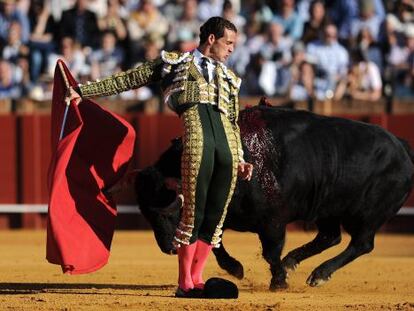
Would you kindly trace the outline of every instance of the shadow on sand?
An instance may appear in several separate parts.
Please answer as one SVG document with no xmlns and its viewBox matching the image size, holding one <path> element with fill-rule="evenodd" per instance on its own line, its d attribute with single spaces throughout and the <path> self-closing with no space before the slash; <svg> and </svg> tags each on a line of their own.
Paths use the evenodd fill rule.
<svg viewBox="0 0 414 311">
<path fill-rule="evenodd" d="M 79 294 L 109 294 L 106 292 L 104 293 L 96 292 L 96 290 L 126 290 L 139 291 L 162 290 L 174 291 L 176 285 L 142 285 L 120 284 L 105 284 L 83 283 L 0 283 L 0 295 L 30 294 L 47 293 L 56 293 Z M 138 293 L 134 294 L 130 293 L 115 293 L 122 295 L 139 295 L 154 296 L 147 293 Z"/>
</svg>

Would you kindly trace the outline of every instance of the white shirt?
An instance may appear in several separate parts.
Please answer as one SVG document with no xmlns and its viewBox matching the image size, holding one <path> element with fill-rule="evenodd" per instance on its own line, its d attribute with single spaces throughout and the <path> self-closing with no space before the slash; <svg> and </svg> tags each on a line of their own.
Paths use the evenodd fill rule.
<svg viewBox="0 0 414 311">
<path fill-rule="evenodd" d="M 375 63 L 371 62 L 361 62 L 358 64 L 359 70 L 359 71 L 364 74 L 361 76 L 360 87 L 364 90 L 377 90 L 382 88 L 382 81 L 381 77 L 380 72 L 377 65 Z"/>
<path fill-rule="evenodd" d="M 209 80 L 208 82 L 210 83 L 214 77 L 215 73 L 216 62 L 212 59 L 208 57 L 203 54 L 197 49 L 195 49 L 193 53 L 194 58 L 193 60 L 198 70 L 202 75 L 203 73 L 203 71 L 201 66 L 202 60 L 203 57 L 207 58 L 207 67 L 209 76 Z"/>
</svg>

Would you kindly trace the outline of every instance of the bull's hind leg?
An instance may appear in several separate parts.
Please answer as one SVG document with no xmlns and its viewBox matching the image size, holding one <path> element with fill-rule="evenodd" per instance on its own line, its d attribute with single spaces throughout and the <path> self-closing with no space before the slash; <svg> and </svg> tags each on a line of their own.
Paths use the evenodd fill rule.
<svg viewBox="0 0 414 311">
<path fill-rule="evenodd" d="M 370 229 L 366 228 L 360 228 L 360 230 L 356 232 L 351 232 L 351 241 L 346 249 L 341 253 L 337 256 L 323 263 L 314 270 L 311 274 L 307 280 L 307 284 L 311 286 L 318 286 L 323 284 L 328 281 L 333 273 L 340 268 L 362 255 L 371 252 L 374 246 L 374 239 L 376 230 L 371 227 Z"/>
<path fill-rule="evenodd" d="M 213 252 L 216 258 L 217 262 L 220 267 L 226 271 L 231 275 L 235 276 L 236 278 L 241 279 L 244 277 L 244 269 L 241 263 L 237 260 L 229 255 L 229 254 L 224 247 L 222 242 L 219 248 L 213 248 Z"/>
<path fill-rule="evenodd" d="M 299 263 L 304 260 L 310 257 L 320 253 L 329 248 L 340 243 L 341 237 L 340 224 L 338 220 L 333 218 L 323 219 L 317 221 L 316 223 L 319 231 L 316 237 L 310 242 L 302 246 L 291 251 L 283 258 L 282 263 L 283 266 L 286 271 L 294 271 Z"/>
</svg>

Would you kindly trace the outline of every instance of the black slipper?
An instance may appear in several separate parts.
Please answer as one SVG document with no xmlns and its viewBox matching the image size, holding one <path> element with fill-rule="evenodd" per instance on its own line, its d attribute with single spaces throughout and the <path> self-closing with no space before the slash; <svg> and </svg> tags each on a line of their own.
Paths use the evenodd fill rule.
<svg viewBox="0 0 414 311">
<path fill-rule="evenodd" d="M 204 293 L 203 289 L 194 288 L 187 291 L 184 290 L 178 287 L 175 293 L 175 297 L 178 298 L 204 298 Z"/>
</svg>

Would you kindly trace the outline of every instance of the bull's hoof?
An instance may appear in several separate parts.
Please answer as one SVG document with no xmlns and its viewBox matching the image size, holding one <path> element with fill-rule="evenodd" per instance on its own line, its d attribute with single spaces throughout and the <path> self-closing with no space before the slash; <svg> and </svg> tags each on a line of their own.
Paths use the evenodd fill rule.
<svg viewBox="0 0 414 311">
<path fill-rule="evenodd" d="M 314 287 L 321 286 L 330 280 L 331 276 L 330 275 L 326 276 L 322 276 L 322 273 L 318 273 L 317 271 L 314 271 L 308 278 L 306 282 L 309 286 Z"/>
<path fill-rule="evenodd" d="M 296 260 L 296 259 L 289 257 L 285 257 L 282 261 L 282 266 L 286 272 L 294 272 L 298 266 L 299 264 Z"/>
<path fill-rule="evenodd" d="M 244 269 L 241 263 L 235 260 L 235 261 L 232 265 L 227 267 L 226 270 L 229 274 L 237 278 L 238 279 L 243 279 L 244 277 Z"/>
<path fill-rule="evenodd" d="M 280 282 L 274 282 L 272 281 L 269 287 L 269 290 L 273 292 L 280 291 L 284 290 L 288 288 L 288 285 L 286 281 Z"/>
</svg>

